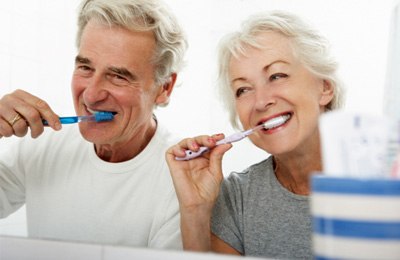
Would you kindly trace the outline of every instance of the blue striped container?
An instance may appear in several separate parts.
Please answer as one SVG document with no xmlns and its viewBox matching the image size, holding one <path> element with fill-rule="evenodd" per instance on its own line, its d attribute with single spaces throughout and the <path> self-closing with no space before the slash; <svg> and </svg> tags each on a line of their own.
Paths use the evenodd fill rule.
<svg viewBox="0 0 400 260">
<path fill-rule="evenodd" d="M 320 175 L 313 175 L 312 180 L 311 209 L 313 220 L 313 247 L 315 259 L 400 259 L 400 180 L 366 179 L 339 178 Z"/>
</svg>

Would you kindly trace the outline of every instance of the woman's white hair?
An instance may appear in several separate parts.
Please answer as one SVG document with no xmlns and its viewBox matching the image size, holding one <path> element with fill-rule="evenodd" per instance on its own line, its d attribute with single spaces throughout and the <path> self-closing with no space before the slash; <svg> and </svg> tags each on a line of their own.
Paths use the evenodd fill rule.
<svg viewBox="0 0 400 260">
<path fill-rule="evenodd" d="M 184 63 L 183 59 L 187 48 L 187 42 L 186 37 L 176 18 L 163 2 L 159 0 L 83 0 L 79 8 L 78 23 L 78 31 L 76 41 L 77 47 L 79 48 L 83 31 L 88 22 L 93 19 L 101 23 L 111 26 L 119 26 L 134 31 L 153 31 L 156 43 L 156 52 L 153 61 L 156 67 L 155 72 L 155 81 L 157 85 L 166 83 L 169 80 L 172 73 L 176 73 L 180 71 Z"/>
<path fill-rule="evenodd" d="M 218 85 L 221 97 L 229 113 L 231 123 L 235 128 L 239 128 L 239 122 L 235 107 L 235 98 L 231 86 L 229 74 L 229 64 L 232 57 L 237 57 L 244 54 L 248 46 L 260 49 L 264 47 L 257 42 L 257 36 L 265 32 L 277 32 L 290 39 L 294 54 L 307 69 L 316 76 L 327 81 L 333 86 L 334 92 L 334 96 L 332 100 L 326 107 L 326 111 L 337 109 L 343 106 L 344 102 L 344 92 L 342 84 L 337 75 L 337 64 L 329 52 L 329 44 L 327 40 L 298 17 L 292 14 L 281 11 L 272 11 L 274 12 L 260 13 L 252 16 L 243 23 L 240 31 L 229 34 L 222 38 L 219 44 L 218 63 Z"/>
</svg>

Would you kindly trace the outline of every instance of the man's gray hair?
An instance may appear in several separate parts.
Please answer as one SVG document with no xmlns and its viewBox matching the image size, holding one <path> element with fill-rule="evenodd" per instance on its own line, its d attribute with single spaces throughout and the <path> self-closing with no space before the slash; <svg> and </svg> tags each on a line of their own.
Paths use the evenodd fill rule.
<svg viewBox="0 0 400 260">
<path fill-rule="evenodd" d="M 155 37 L 156 47 L 155 55 L 153 61 L 155 65 L 155 81 L 157 85 L 166 83 L 169 80 L 172 73 L 177 73 L 182 69 L 184 61 L 184 57 L 187 47 L 187 42 L 186 37 L 176 18 L 162 0 L 83 0 L 80 6 L 78 17 L 78 31 L 76 41 L 77 47 L 79 48 L 83 31 L 88 22 L 93 19 L 97 22 L 103 23 L 110 26 L 119 26 L 134 31 L 152 31 Z"/>
</svg>

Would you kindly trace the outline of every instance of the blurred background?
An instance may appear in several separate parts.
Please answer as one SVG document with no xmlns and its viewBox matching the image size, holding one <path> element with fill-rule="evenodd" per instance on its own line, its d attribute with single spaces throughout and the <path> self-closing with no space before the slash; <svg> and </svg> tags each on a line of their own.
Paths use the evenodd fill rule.
<svg viewBox="0 0 400 260">
<path fill-rule="evenodd" d="M 347 94 L 345 110 L 370 114 L 382 114 L 385 102 L 384 87 L 386 83 L 391 17 L 395 2 L 391 1 L 371 0 L 367 1 L 359 0 L 210 0 L 197 1 L 177 0 L 165 0 L 175 13 L 187 33 L 189 44 L 186 67 L 178 76 L 179 87 L 175 88 L 169 106 L 157 109 L 156 114 L 170 129 L 183 137 L 205 134 L 223 133 L 229 134 L 234 132 L 216 94 L 216 46 L 221 36 L 237 28 L 244 19 L 253 13 L 265 10 L 286 10 L 298 14 L 326 36 L 331 43 L 332 51 L 339 63 L 339 74 L 345 83 Z M 70 90 L 70 82 L 76 50 L 75 46 L 76 16 L 79 0 L 15 0 L 3 2 L 0 8 L 0 96 L 17 89 L 23 89 L 46 100 L 57 114 L 66 116 L 74 114 Z M 228 175 L 232 171 L 240 171 L 248 166 L 265 158 L 266 154 L 250 144 L 247 139 L 236 144 L 224 158 L 224 174 Z M 23 208 L 10 217 L 0 221 L 0 234 L 26 235 L 25 212 Z M 0 143 L 0 150 L 5 142 L 12 142 L 14 138 L 1 138 Z"/>
</svg>

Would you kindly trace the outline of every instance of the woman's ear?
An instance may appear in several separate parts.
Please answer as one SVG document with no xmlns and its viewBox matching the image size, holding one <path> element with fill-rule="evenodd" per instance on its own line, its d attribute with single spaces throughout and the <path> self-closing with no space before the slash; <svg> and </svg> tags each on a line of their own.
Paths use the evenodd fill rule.
<svg viewBox="0 0 400 260">
<path fill-rule="evenodd" d="M 177 75 L 178 74 L 175 73 L 171 74 L 170 78 L 167 82 L 162 85 L 158 94 L 155 101 L 156 105 L 163 106 L 163 105 L 167 105 L 169 102 L 169 98 L 173 90 L 175 83 L 176 83 Z"/>
<path fill-rule="evenodd" d="M 321 106 L 325 106 L 329 104 L 332 100 L 334 96 L 334 88 L 330 82 L 326 80 L 323 80 L 322 90 L 320 98 L 319 103 Z"/>
</svg>

